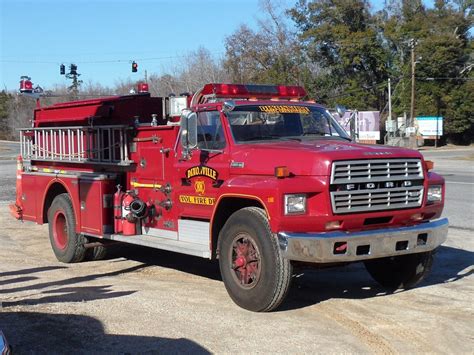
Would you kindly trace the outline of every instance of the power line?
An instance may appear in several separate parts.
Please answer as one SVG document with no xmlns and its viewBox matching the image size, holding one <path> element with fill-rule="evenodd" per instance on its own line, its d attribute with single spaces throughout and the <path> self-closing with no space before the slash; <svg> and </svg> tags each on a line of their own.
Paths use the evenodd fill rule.
<svg viewBox="0 0 474 355">
<path fill-rule="evenodd" d="M 474 78 L 466 77 L 416 77 L 417 80 L 431 81 L 444 80 L 464 80 L 469 81 L 474 80 Z"/>
<path fill-rule="evenodd" d="M 378 88 L 382 88 L 386 86 L 388 84 L 384 81 L 379 83 L 371 85 L 372 86 L 367 86 L 359 88 L 350 89 L 344 90 L 344 93 L 339 94 L 326 97 L 326 99 L 330 99 L 342 97 L 349 96 L 355 93 L 363 91 L 367 91 L 369 89 Z M 397 83 L 404 78 L 403 76 L 398 78 L 392 79 L 392 83 Z"/>
<path fill-rule="evenodd" d="M 325 99 L 331 99 L 349 96 L 355 93 L 366 91 L 366 90 L 376 88 L 383 88 L 388 84 L 384 81 L 379 83 L 369 86 L 358 88 L 350 89 L 346 89 L 343 93 L 326 97 Z M 474 78 L 460 77 L 415 77 L 416 80 L 430 81 L 445 80 L 464 80 L 469 81 L 474 80 Z M 392 79 L 392 83 L 397 83 L 401 82 L 401 80 L 410 78 L 409 74 Z"/>
<path fill-rule="evenodd" d="M 24 60 L 4 59 L 0 59 L 0 62 L 5 63 L 13 63 L 36 64 L 56 64 L 58 65 L 65 61 L 51 61 L 29 60 Z M 173 56 L 153 57 L 143 58 L 137 58 L 133 57 L 133 60 L 138 61 L 157 61 L 169 59 L 183 58 L 192 57 L 199 57 L 195 54 L 190 53 L 186 54 Z M 112 59 L 110 60 L 102 60 L 80 61 L 74 61 L 75 63 L 80 64 L 99 64 L 122 63 L 130 63 L 133 61 L 130 59 Z M 223 54 L 223 51 L 215 52 L 208 52 L 215 55 Z"/>
<path fill-rule="evenodd" d="M 0 62 L 5 63 L 14 63 L 33 64 L 58 64 L 61 62 L 51 61 L 40 61 L 22 60 L 8 60 L 0 59 Z"/>
</svg>

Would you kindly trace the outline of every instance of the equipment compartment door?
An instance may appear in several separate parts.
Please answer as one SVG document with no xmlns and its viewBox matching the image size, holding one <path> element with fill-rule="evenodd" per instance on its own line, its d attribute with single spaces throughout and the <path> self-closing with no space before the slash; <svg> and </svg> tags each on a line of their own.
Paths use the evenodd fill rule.
<svg viewBox="0 0 474 355">
<path fill-rule="evenodd" d="M 107 180 L 96 178 L 84 179 L 80 178 L 79 183 L 80 210 L 81 216 L 81 232 L 97 236 L 101 236 L 105 233 L 112 233 L 113 231 L 112 216 L 113 180 Z"/>
<path fill-rule="evenodd" d="M 25 220 L 38 222 L 37 217 L 40 214 L 37 211 L 38 191 L 41 191 L 37 185 L 39 179 L 38 176 L 24 173 L 22 175 L 22 196 L 21 196 L 23 208 L 23 216 Z"/>
</svg>

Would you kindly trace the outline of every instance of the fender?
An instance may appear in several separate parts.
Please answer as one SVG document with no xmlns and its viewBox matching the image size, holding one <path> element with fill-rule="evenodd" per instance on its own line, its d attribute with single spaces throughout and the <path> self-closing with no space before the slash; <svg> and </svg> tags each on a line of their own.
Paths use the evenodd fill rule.
<svg viewBox="0 0 474 355">
<path fill-rule="evenodd" d="M 53 184 L 58 183 L 62 186 L 71 197 L 71 200 L 73 207 L 76 220 L 76 233 L 80 233 L 81 218 L 80 209 L 77 203 L 78 199 L 74 196 L 78 194 L 73 194 L 72 189 L 69 187 L 67 182 L 63 179 L 56 177 L 51 179 L 46 186 L 43 191 L 44 191 L 43 196 L 41 200 L 40 210 L 38 216 L 41 216 L 41 218 L 37 220 L 42 221 L 42 217 L 44 214 L 44 209 L 47 195 L 50 189 Z M 70 185 L 73 182 L 69 181 Z"/>
<path fill-rule="evenodd" d="M 281 202 L 279 198 L 279 182 L 273 177 L 267 176 L 241 175 L 228 179 L 220 188 L 220 193 L 215 206 L 211 219 L 211 226 L 213 221 L 215 214 L 219 207 L 221 201 L 228 197 L 233 197 L 251 199 L 259 202 L 265 210 L 272 230 L 277 226 L 281 208 Z"/>
</svg>

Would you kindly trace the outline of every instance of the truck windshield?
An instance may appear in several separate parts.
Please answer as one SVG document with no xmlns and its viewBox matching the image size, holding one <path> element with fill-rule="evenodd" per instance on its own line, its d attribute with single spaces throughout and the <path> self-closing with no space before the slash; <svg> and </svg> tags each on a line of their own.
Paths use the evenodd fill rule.
<svg viewBox="0 0 474 355">
<path fill-rule="evenodd" d="M 226 113 L 229 121 L 233 137 L 237 143 L 241 143 L 255 141 L 291 139 L 299 140 L 326 137 L 337 137 L 345 139 L 350 139 L 347 134 L 327 111 L 322 108 L 309 106 L 291 105 L 272 105 L 256 106 L 246 105 L 236 107 L 231 111 Z"/>
</svg>

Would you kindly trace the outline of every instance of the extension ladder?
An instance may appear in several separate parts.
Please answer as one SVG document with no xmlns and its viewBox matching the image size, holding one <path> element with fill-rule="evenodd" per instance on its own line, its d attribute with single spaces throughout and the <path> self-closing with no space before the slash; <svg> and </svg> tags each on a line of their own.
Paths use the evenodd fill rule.
<svg viewBox="0 0 474 355">
<path fill-rule="evenodd" d="M 20 129 L 20 139 L 21 155 L 24 160 L 50 161 L 80 163 L 92 163 L 122 165 L 129 165 L 134 162 L 129 160 L 128 139 L 127 134 L 128 126 L 118 125 L 110 125 L 106 126 L 85 126 L 63 127 L 50 127 L 30 128 Z"/>
</svg>

